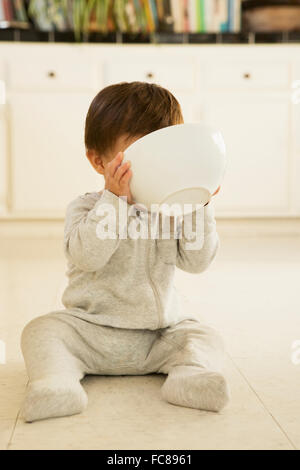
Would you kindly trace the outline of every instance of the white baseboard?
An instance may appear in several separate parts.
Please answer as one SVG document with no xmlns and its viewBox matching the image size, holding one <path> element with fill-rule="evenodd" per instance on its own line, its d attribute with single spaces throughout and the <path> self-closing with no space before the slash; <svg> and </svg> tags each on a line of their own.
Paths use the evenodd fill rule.
<svg viewBox="0 0 300 470">
<path fill-rule="evenodd" d="M 0 238 L 41 238 L 50 239 L 54 238 L 62 239 L 64 230 L 64 220 L 7 220 L 3 221 L 3 219 L 0 223 Z"/>
</svg>

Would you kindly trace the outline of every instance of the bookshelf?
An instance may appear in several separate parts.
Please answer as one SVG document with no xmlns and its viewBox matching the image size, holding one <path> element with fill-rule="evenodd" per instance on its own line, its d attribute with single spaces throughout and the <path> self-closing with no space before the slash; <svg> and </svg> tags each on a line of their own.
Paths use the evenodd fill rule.
<svg viewBox="0 0 300 470">
<path fill-rule="evenodd" d="M 255 33 L 250 32 L 230 33 L 172 33 L 160 32 L 131 34 L 133 33 L 111 32 L 106 34 L 95 32 L 88 35 L 82 35 L 82 39 L 80 43 L 127 44 L 204 44 L 285 44 L 300 43 L 300 31 L 294 31 L 292 32 L 277 32 Z M 78 43 L 74 37 L 74 33 L 70 31 L 61 32 L 57 31 L 44 32 L 31 28 L 26 29 L 12 28 L 0 29 L 0 41 L 19 42 L 66 43 Z"/>
<path fill-rule="evenodd" d="M 265 32 L 256 33 L 243 30 L 243 11 L 256 2 L 244 0 L 97 0 L 59 0 L 47 0 L 48 7 L 41 7 L 44 3 L 40 0 L 0 0 L 0 41 L 27 42 L 69 43 L 152 44 L 225 44 L 284 43 L 300 43 L 300 24 L 299 31 Z M 81 17 L 76 9 L 76 5 L 81 5 Z M 97 13 L 97 5 L 102 7 Z M 129 12 L 128 6 L 133 7 Z M 268 0 L 261 3 L 267 4 Z"/>
</svg>

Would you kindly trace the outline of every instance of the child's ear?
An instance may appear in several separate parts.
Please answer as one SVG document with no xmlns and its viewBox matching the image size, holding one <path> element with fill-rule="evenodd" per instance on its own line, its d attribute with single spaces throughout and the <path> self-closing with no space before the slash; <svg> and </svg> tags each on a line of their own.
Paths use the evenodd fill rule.
<svg viewBox="0 0 300 470">
<path fill-rule="evenodd" d="M 103 160 L 96 151 L 87 149 L 86 151 L 86 155 L 94 169 L 100 174 L 104 175 L 104 169 Z"/>
</svg>

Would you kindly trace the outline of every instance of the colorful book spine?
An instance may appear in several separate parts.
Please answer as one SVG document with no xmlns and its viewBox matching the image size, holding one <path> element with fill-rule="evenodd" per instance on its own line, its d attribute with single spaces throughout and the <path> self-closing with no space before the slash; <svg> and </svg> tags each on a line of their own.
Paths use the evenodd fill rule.
<svg viewBox="0 0 300 470">
<path fill-rule="evenodd" d="M 116 24 L 119 31 L 122 32 L 126 32 L 127 28 L 127 26 L 125 16 L 125 5 L 123 1 L 124 0 L 114 0 L 114 11 L 116 20 Z"/>
<path fill-rule="evenodd" d="M 126 3 L 125 7 L 125 11 L 127 16 L 128 21 L 128 25 L 131 33 L 132 32 L 134 33 L 138 32 L 138 27 L 137 22 L 135 9 L 133 0 L 128 0 Z"/>
<path fill-rule="evenodd" d="M 197 23 L 196 6 L 196 2 L 193 0 L 188 0 L 188 7 L 189 25 L 189 32 L 194 33 L 197 31 Z"/>
<path fill-rule="evenodd" d="M 165 32 L 173 32 L 174 28 L 174 20 L 172 12 L 171 4 L 171 0 L 157 0 L 157 3 L 160 4 L 161 12 L 162 18 L 161 16 L 161 21 L 159 25 L 159 30 Z"/>
<path fill-rule="evenodd" d="M 190 26 L 189 7 L 189 0 L 183 0 L 183 32 L 187 33 L 188 32 L 190 31 Z"/>
<path fill-rule="evenodd" d="M 48 13 L 52 20 L 52 22 L 56 30 L 61 31 L 65 31 L 67 28 L 67 23 L 63 8 L 61 2 L 57 2 L 54 0 L 48 0 Z"/>
<path fill-rule="evenodd" d="M 196 4 L 196 32 L 201 32 L 201 0 L 195 0 Z"/>
<path fill-rule="evenodd" d="M 156 1 L 154 0 L 149 0 L 149 5 L 151 12 L 154 25 L 154 30 L 157 30 L 158 28 L 158 14 L 157 10 Z"/>
<path fill-rule="evenodd" d="M 235 10 L 234 12 L 236 0 L 228 0 L 228 31 L 232 32 L 234 31 L 235 15 Z"/>
<path fill-rule="evenodd" d="M 180 34 L 181 33 L 184 31 L 184 24 L 185 20 L 184 13 L 184 0 L 182 0 L 178 2 L 178 23 L 177 30 Z"/>
<path fill-rule="evenodd" d="M 144 32 L 148 32 L 148 28 L 147 17 L 144 4 L 144 0 L 138 0 L 139 2 L 140 8 L 140 16 L 142 28 L 143 33 Z"/>
<path fill-rule="evenodd" d="M 241 25 L 242 7 L 242 1 L 240 0 L 235 0 L 234 17 L 234 31 L 237 32 L 241 31 Z"/>
<path fill-rule="evenodd" d="M 107 30 L 108 32 L 112 32 L 116 30 L 116 22 L 114 14 L 114 7 L 113 0 L 109 0 L 107 8 L 108 9 L 107 14 Z"/>
<path fill-rule="evenodd" d="M 143 1 L 144 7 L 145 15 L 147 23 L 147 32 L 151 33 L 152 32 L 155 30 L 155 25 L 153 16 L 149 1 L 150 0 L 145 0 Z"/>
<path fill-rule="evenodd" d="M 68 31 L 69 30 L 74 30 L 74 22 L 72 4 L 72 0 L 65 0 L 63 3 L 64 12 L 67 26 Z"/>
<path fill-rule="evenodd" d="M 183 32 L 182 31 L 183 26 L 182 9 L 182 0 L 171 0 L 171 6 L 172 16 L 174 20 L 174 26 L 173 31 L 177 33 Z"/>
<path fill-rule="evenodd" d="M 14 18 L 13 14 L 13 10 L 11 0 L 3 0 L 4 12 L 4 14 L 6 21 L 12 21 Z"/>
<path fill-rule="evenodd" d="M 137 32 L 141 32 L 142 30 L 142 23 L 140 9 L 140 5 L 139 0 L 133 0 L 133 6 L 135 11 L 136 23 L 136 28 Z"/>
<path fill-rule="evenodd" d="M 29 21 L 28 20 L 23 0 L 13 0 L 13 5 L 15 13 L 15 19 L 18 21 L 25 22 Z"/>
<path fill-rule="evenodd" d="M 3 4 L 3 0 L 0 0 L 0 21 L 4 21 L 5 19 L 4 8 Z"/>
<path fill-rule="evenodd" d="M 222 32 L 227 32 L 228 30 L 228 0 L 222 0 L 221 2 L 220 21 L 220 26 L 219 31 Z"/>
<path fill-rule="evenodd" d="M 205 0 L 200 0 L 200 30 L 201 32 L 205 32 L 206 30 L 206 26 L 205 9 Z"/>
<path fill-rule="evenodd" d="M 158 20 L 158 21 L 160 25 L 163 21 L 164 13 L 164 9 L 163 0 L 156 0 L 156 4 Z"/>
<path fill-rule="evenodd" d="M 47 6 L 44 0 L 31 0 L 29 4 L 29 13 L 32 18 L 33 18 L 36 25 L 41 31 L 52 31 L 53 29 L 53 23 L 51 20 Z"/>
<path fill-rule="evenodd" d="M 206 31 L 210 33 L 214 32 L 213 31 L 213 25 L 214 7 L 214 2 L 212 1 L 208 2 L 205 2 L 205 11 L 206 27 Z"/>
<path fill-rule="evenodd" d="M 212 9 L 211 28 L 211 32 L 216 32 L 218 31 L 219 21 L 218 23 L 219 11 L 219 0 L 212 0 Z"/>
</svg>

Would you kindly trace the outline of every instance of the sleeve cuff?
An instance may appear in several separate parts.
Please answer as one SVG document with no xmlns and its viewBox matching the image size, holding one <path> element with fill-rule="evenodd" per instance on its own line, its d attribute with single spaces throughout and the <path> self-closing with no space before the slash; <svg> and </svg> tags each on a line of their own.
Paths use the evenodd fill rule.
<svg viewBox="0 0 300 470">
<path fill-rule="evenodd" d="M 204 207 L 204 233 L 206 233 L 206 234 L 216 230 L 215 211 L 214 205 L 211 201 L 207 206 Z"/>
<path fill-rule="evenodd" d="M 215 213 L 213 205 L 211 201 L 208 205 L 202 207 L 198 210 L 196 210 L 191 214 L 186 215 L 183 219 L 183 223 L 182 225 L 180 234 L 184 242 L 196 241 L 198 237 L 202 238 L 203 234 L 206 235 L 212 232 L 216 231 Z"/>
<path fill-rule="evenodd" d="M 97 202 L 96 207 L 98 203 L 99 204 L 111 204 L 118 211 L 121 209 L 128 211 L 128 205 L 126 199 L 121 197 L 116 196 L 115 194 L 106 189 L 105 189 L 102 194 L 100 200 Z"/>
<path fill-rule="evenodd" d="M 112 216 L 116 218 L 115 225 L 117 234 L 122 233 L 124 229 L 127 225 L 128 213 L 128 205 L 126 199 L 117 196 L 108 190 L 104 190 L 100 198 L 95 205 L 93 210 L 91 211 L 90 216 L 91 220 L 98 222 L 104 217 L 105 217 L 111 212 Z"/>
</svg>

